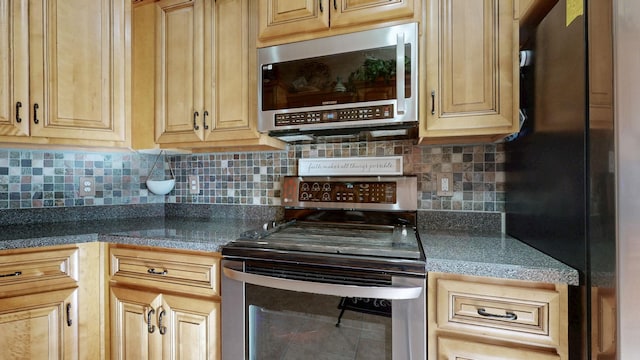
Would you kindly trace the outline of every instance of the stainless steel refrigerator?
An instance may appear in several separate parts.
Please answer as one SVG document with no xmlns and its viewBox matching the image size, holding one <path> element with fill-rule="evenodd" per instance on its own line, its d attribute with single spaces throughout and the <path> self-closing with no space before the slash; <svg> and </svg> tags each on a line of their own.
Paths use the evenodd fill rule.
<svg viewBox="0 0 640 360">
<path fill-rule="evenodd" d="M 521 49 L 529 60 L 522 62 L 520 82 L 521 89 L 522 129 L 506 146 L 506 233 L 573 267 L 580 272 L 580 285 L 570 288 L 569 333 L 570 359 L 616 359 L 616 286 L 615 157 L 613 95 L 613 53 L 612 0 L 561 0 L 537 14 L 537 19 L 529 19 L 521 33 Z"/>
</svg>

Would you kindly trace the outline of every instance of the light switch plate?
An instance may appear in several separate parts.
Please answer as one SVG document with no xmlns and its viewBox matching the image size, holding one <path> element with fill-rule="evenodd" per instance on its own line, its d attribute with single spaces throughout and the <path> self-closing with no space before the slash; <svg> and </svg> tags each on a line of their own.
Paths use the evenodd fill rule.
<svg viewBox="0 0 640 360">
<path fill-rule="evenodd" d="M 437 185 L 437 190 L 436 192 L 438 196 L 453 196 L 453 178 L 452 173 L 438 173 L 436 177 Z"/>
</svg>

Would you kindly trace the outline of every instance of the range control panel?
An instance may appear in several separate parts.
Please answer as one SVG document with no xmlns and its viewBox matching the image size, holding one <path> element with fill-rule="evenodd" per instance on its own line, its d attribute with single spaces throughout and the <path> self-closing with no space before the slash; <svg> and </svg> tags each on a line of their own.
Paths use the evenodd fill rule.
<svg viewBox="0 0 640 360">
<path fill-rule="evenodd" d="M 284 113 L 274 114 L 275 127 L 281 126 L 303 125 L 323 123 L 342 122 L 366 120 L 381 120 L 394 118 L 394 106 L 390 104 L 386 105 L 346 108 L 330 110 L 306 111 L 302 112 Z"/>
<path fill-rule="evenodd" d="M 417 207 L 417 177 L 411 176 L 284 176 L 282 186 L 282 204 L 289 208 L 342 209 L 391 210 L 415 211 Z"/>
<path fill-rule="evenodd" d="M 388 204 L 394 204 L 396 201 L 396 191 L 397 187 L 395 182 L 328 182 L 301 182 L 298 191 L 298 201 L 327 202 L 336 202 L 365 204 L 369 203 Z"/>
</svg>

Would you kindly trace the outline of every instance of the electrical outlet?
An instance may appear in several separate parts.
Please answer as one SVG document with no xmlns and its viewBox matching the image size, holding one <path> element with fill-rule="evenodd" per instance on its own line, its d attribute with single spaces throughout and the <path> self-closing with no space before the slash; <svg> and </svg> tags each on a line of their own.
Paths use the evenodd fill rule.
<svg viewBox="0 0 640 360">
<path fill-rule="evenodd" d="M 438 173 L 436 177 L 437 185 L 437 196 L 453 196 L 453 178 L 452 173 Z"/>
<path fill-rule="evenodd" d="M 189 193 L 192 194 L 198 194 L 200 193 L 199 180 L 198 176 L 196 175 L 190 175 L 188 178 Z"/>
<path fill-rule="evenodd" d="M 92 177 L 80 177 L 79 192 L 79 196 L 82 197 L 91 196 L 95 196 L 95 179 Z"/>
</svg>

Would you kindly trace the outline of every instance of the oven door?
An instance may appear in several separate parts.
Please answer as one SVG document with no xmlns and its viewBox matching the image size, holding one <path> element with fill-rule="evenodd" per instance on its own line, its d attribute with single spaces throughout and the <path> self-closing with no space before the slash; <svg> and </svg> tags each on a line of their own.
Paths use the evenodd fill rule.
<svg viewBox="0 0 640 360">
<path fill-rule="evenodd" d="M 223 260 L 222 293 L 222 347 L 223 359 L 305 359 L 317 357 L 325 359 L 384 359 L 403 360 L 426 359 L 426 323 L 425 278 L 376 275 L 368 279 L 333 269 L 326 273 L 305 274 L 306 269 L 278 271 L 284 277 L 267 275 L 241 261 Z M 309 274 L 314 280 L 304 280 Z M 319 278 L 326 278 L 326 282 L 320 282 Z"/>
</svg>

